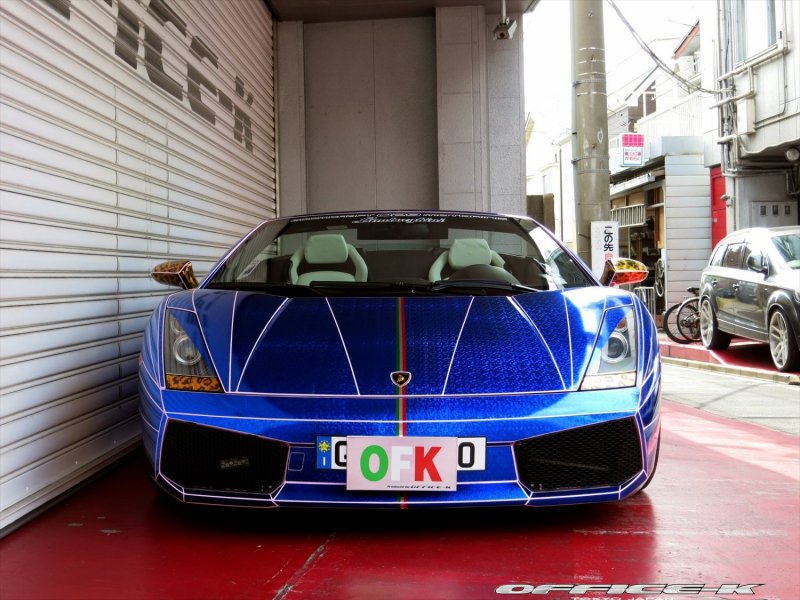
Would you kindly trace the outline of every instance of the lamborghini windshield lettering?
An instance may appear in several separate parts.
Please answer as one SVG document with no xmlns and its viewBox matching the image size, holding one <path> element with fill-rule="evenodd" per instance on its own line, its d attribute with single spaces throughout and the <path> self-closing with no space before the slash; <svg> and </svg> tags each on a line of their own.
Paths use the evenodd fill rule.
<svg viewBox="0 0 800 600">
<path fill-rule="evenodd" d="M 269 221 L 249 235 L 212 274 L 203 287 L 258 291 L 287 296 L 310 295 L 383 295 L 438 294 L 503 295 L 595 285 L 593 280 L 567 250 L 534 221 L 509 217 L 448 213 L 365 213 L 354 215 L 329 215 Z"/>
</svg>

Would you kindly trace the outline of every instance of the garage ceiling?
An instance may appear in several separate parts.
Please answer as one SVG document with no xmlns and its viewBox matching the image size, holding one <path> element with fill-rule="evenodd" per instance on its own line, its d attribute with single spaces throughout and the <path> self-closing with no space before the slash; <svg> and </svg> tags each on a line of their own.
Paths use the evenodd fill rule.
<svg viewBox="0 0 800 600">
<path fill-rule="evenodd" d="M 484 5 L 489 14 L 499 14 L 501 10 L 501 0 L 266 0 L 277 20 L 286 21 L 303 21 L 308 23 L 416 17 L 433 15 L 436 7 L 449 7 L 471 5 Z M 539 0 L 506 0 L 507 12 L 518 13 L 531 10 Z"/>
</svg>

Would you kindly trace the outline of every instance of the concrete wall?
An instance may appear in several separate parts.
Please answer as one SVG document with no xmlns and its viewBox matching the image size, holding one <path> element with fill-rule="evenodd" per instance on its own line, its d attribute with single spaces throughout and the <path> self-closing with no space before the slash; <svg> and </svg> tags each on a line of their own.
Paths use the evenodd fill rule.
<svg viewBox="0 0 800 600">
<path fill-rule="evenodd" d="M 315 24 L 304 26 L 305 128 L 307 187 L 307 209 L 311 212 L 346 209 L 437 208 L 436 113 L 436 68 L 433 18 L 412 19 Z"/>
<path fill-rule="evenodd" d="M 788 185 L 786 173 L 770 173 L 752 177 L 745 177 L 734 179 L 733 196 L 733 207 L 729 210 L 733 212 L 737 229 L 752 227 L 773 227 L 794 225 L 798 224 L 798 207 L 797 200 L 788 196 L 787 191 Z"/>
<path fill-rule="evenodd" d="M 486 17 L 483 7 L 438 8 L 435 18 L 360 21 L 304 25 L 296 22 L 278 22 L 279 162 L 280 213 L 284 215 L 331 210 L 396 208 L 490 210 L 520 214 L 525 212 L 522 15 L 512 15 L 519 25 L 513 41 L 493 41 L 491 33 L 500 16 Z"/>
</svg>

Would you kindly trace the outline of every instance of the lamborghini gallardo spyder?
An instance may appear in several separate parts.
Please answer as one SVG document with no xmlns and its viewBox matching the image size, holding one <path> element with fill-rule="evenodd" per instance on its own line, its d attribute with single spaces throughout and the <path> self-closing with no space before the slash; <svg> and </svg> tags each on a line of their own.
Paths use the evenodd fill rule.
<svg viewBox="0 0 800 600">
<path fill-rule="evenodd" d="M 623 287 L 643 280 L 647 267 L 634 261 L 610 260 L 599 279 L 546 229 L 530 218 L 480 213 L 408 211 L 371 211 L 288 217 L 265 221 L 237 243 L 198 284 L 189 261 L 162 262 L 151 274 L 157 281 L 185 288 L 163 299 L 145 331 L 139 371 L 144 445 L 155 484 L 181 502 L 239 506 L 402 507 L 572 504 L 623 499 L 641 490 L 655 474 L 659 444 L 660 366 L 655 325 L 643 303 Z"/>
</svg>

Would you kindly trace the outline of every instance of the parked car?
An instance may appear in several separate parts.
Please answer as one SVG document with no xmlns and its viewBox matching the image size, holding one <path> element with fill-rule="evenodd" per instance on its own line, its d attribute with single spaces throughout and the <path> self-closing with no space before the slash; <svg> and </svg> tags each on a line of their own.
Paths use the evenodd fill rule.
<svg viewBox="0 0 800 600">
<path fill-rule="evenodd" d="M 189 262 L 175 261 L 160 265 L 151 273 L 157 281 L 186 289 L 167 297 L 154 313 L 145 333 L 139 371 L 143 439 L 153 478 L 164 491 L 183 502 L 251 506 L 360 506 L 381 507 L 573 504 L 623 499 L 639 491 L 654 477 L 659 445 L 660 366 L 656 331 L 652 318 L 636 296 L 612 285 L 642 281 L 647 269 L 634 261 L 608 262 L 603 284 L 542 226 L 529 218 L 480 213 L 375 211 L 290 217 L 266 221 L 233 247 L 198 285 Z"/>
<path fill-rule="evenodd" d="M 800 226 L 768 229 L 756 228 L 736 231 L 719 242 L 701 276 L 700 303 L 700 325 L 703 344 L 709 349 L 726 349 L 733 335 L 769 343 L 771 356 L 776 368 L 782 372 L 800 370 Z"/>
</svg>

